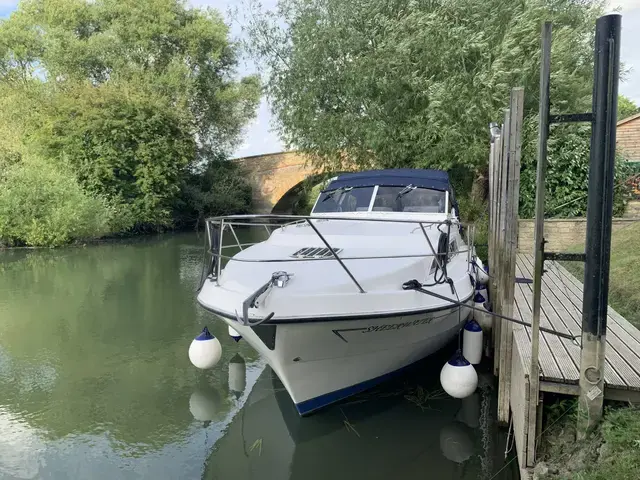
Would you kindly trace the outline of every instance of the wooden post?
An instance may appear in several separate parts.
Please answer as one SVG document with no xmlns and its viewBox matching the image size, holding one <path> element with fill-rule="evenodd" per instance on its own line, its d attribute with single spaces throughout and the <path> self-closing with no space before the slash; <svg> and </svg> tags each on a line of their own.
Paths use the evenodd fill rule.
<svg viewBox="0 0 640 480">
<path fill-rule="evenodd" d="M 493 250 L 493 241 L 491 233 L 493 230 L 493 223 L 495 219 L 495 214 L 493 205 L 495 198 L 493 190 L 494 188 L 494 173 L 495 161 L 496 143 L 499 139 L 491 135 L 490 151 L 489 156 L 489 200 L 488 205 L 489 209 L 488 246 L 488 253 L 487 262 L 489 266 L 495 261 Z M 490 295 L 493 294 L 491 280 L 489 280 L 487 287 Z"/>
<path fill-rule="evenodd" d="M 502 243 L 502 228 L 503 218 L 505 211 L 504 207 L 505 199 L 502 188 L 506 183 L 505 175 L 507 170 L 505 164 L 507 158 L 507 154 L 509 137 L 509 111 L 508 108 L 505 112 L 504 124 L 502 124 L 497 159 L 495 187 L 495 197 L 496 219 L 493 228 L 492 236 L 494 240 L 494 257 L 495 257 L 491 280 L 494 291 L 492 299 L 493 312 L 501 313 L 502 297 L 502 276 L 504 260 L 503 256 L 504 254 Z M 502 326 L 502 320 L 494 318 L 493 326 L 494 350 L 495 348 L 494 361 L 494 375 L 499 376 L 502 355 L 501 348 L 500 334 Z"/>
<path fill-rule="evenodd" d="M 504 153 L 504 144 L 508 142 L 508 137 L 506 134 L 507 128 L 504 123 L 501 129 L 501 133 L 496 148 L 495 191 L 495 199 L 494 203 L 495 211 L 495 219 L 491 235 L 493 240 L 494 256 L 494 265 L 489 267 L 491 275 L 490 282 L 493 289 L 493 294 L 491 300 L 494 313 L 499 313 L 501 297 L 500 286 L 501 265 L 503 264 L 500 236 L 500 228 L 503 211 L 503 198 L 501 190 L 503 182 L 504 159 L 506 156 Z M 493 325 L 495 346 L 494 344 L 494 375 L 498 375 L 499 371 L 501 354 L 500 349 L 500 338 L 501 320 L 494 319 Z M 508 112 L 505 112 L 505 118 L 507 118 Z"/>
<path fill-rule="evenodd" d="M 503 162 L 505 172 L 503 174 L 504 184 L 502 188 L 504 197 L 503 204 L 504 213 L 502 217 L 500 237 L 501 243 L 501 256 L 503 260 L 500 271 L 500 313 L 509 317 L 513 316 L 517 243 L 521 148 L 524 100 L 524 89 L 519 87 L 512 89 L 509 113 L 505 120 L 505 125 L 508 135 L 508 147 L 504 149 L 506 153 Z M 512 355 L 513 338 L 512 333 L 513 326 L 510 322 L 502 320 L 500 331 L 500 368 L 498 398 L 498 422 L 503 423 L 508 423 L 509 416 Z"/>
<path fill-rule="evenodd" d="M 541 288 L 544 258 L 544 218 L 545 196 L 545 179 L 547 164 L 547 144 L 549 129 L 549 95 L 550 73 L 551 41 L 552 26 L 551 22 L 545 22 L 542 27 L 542 39 L 541 44 L 542 50 L 540 76 L 539 129 L 537 169 L 535 216 L 533 296 L 531 342 L 531 353 L 529 393 L 530 402 L 528 406 L 529 412 L 528 438 L 530 439 L 528 449 L 528 464 L 532 464 L 535 459 L 535 443 L 537 432 L 537 401 L 539 397 L 539 350 L 541 298 Z"/>
<path fill-rule="evenodd" d="M 592 108 L 592 127 L 587 214 L 586 258 L 584 283 L 582 341 L 580 369 L 580 387 L 578 425 L 578 438 L 585 438 L 589 430 L 598 424 L 603 415 L 605 358 L 608 303 L 608 297 L 614 178 L 617 104 L 620 48 L 621 16 L 616 13 L 600 17 L 596 22 L 594 77 Z"/>
<path fill-rule="evenodd" d="M 499 260 L 496 255 L 496 238 L 495 231 L 497 220 L 496 218 L 498 209 L 497 186 L 498 185 L 499 165 L 501 161 L 501 148 L 502 129 L 497 133 L 491 131 L 491 143 L 489 165 L 489 219 L 488 242 L 488 259 L 490 278 L 488 284 L 489 297 L 493 303 L 496 299 L 497 293 L 494 273 L 492 269 L 497 271 L 497 267 Z M 496 334 L 498 322 L 494 322 L 494 327 L 491 331 L 492 337 L 491 342 L 491 346 L 493 350 L 494 366 L 494 375 L 498 375 L 499 355 L 498 345 L 496 341 Z"/>
</svg>

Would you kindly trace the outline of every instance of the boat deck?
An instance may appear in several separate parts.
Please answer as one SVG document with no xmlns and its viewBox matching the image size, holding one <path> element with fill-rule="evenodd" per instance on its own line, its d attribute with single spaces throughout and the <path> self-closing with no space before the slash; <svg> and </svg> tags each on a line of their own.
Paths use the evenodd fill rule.
<svg viewBox="0 0 640 480">
<path fill-rule="evenodd" d="M 640 400 L 640 331 L 610 307 L 608 313 L 605 379 L 605 398 L 630 400 L 635 401 Z M 583 286 L 577 279 L 558 263 L 546 261 L 545 265 L 546 271 L 542 278 L 541 315 L 541 326 L 576 335 L 581 335 Z M 580 348 L 569 340 L 551 334 L 540 332 L 539 358 L 540 370 L 540 390 L 571 394 L 578 394 L 580 359 Z M 514 316 L 530 323 L 532 319 L 533 284 L 516 283 Z M 525 372 L 529 371 L 531 351 L 531 328 L 515 325 L 513 331 L 514 345 L 522 359 Z M 517 257 L 516 276 L 533 279 L 533 255 L 519 253 Z"/>
</svg>

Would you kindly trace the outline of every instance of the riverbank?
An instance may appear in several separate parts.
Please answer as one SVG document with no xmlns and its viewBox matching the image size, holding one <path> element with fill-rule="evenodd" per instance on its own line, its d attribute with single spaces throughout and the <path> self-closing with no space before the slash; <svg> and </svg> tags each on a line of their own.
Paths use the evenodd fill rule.
<svg viewBox="0 0 640 480">
<path fill-rule="evenodd" d="M 0 252 L 5 251 L 32 251 L 71 248 L 81 248 L 93 246 L 123 243 L 133 243 L 151 241 L 165 236 L 196 234 L 203 231 L 203 229 L 185 228 L 181 228 L 155 232 L 148 232 L 122 233 L 96 238 L 89 238 L 80 240 L 76 240 L 60 245 L 46 245 L 36 246 L 22 245 L 12 246 L 4 243 L 0 240 Z"/>
<path fill-rule="evenodd" d="M 567 479 L 592 480 L 636 480 L 640 475 L 640 408 L 621 405 L 611 405 L 607 407 L 604 419 L 600 426 L 582 441 L 576 441 L 576 421 L 577 399 L 559 399 L 556 403 L 550 405 L 546 411 L 547 425 L 540 444 L 539 460 L 534 470 L 533 479 L 563 480 Z"/>
</svg>

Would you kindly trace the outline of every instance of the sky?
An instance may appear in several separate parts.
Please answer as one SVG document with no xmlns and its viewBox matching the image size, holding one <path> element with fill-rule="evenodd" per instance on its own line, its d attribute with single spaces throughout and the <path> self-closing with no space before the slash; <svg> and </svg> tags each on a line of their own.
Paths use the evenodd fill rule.
<svg viewBox="0 0 640 480">
<path fill-rule="evenodd" d="M 621 61 L 629 71 L 628 75 L 620 84 L 619 92 L 640 105 L 640 49 L 634 47 L 640 44 L 640 0 L 612 0 L 611 5 L 612 10 L 617 7 L 621 8 L 623 29 L 622 34 Z M 232 157 L 241 157 L 283 151 L 284 147 L 274 130 L 273 119 L 267 100 L 263 98 L 261 102 L 255 119 L 247 127 L 245 131 L 243 141 L 234 153 Z M 224 14 L 231 26 L 231 35 L 236 40 L 242 38 L 242 30 L 240 24 L 230 19 L 227 13 L 230 8 L 234 8 L 241 5 L 243 0 L 188 0 L 191 6 L 200 7 L 208 6 L 216 8 Z M 19 0 L 0 0 L 0 18 L 9 16 L 16 7 Z M 256 72 L 256 66 L 250 60 L 244 59 L 239 66 L 238 75 L 246 75 Z M 278 0 L 262 0 L 263 7 L 269 9 L 274 7 Z"/>
</svg>

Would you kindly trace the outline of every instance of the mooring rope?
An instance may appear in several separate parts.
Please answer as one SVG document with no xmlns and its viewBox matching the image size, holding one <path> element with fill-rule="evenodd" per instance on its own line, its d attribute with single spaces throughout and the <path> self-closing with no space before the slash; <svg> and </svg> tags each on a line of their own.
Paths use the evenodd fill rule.
<svg viewBox="0 0 640 480">
<path fill-rule="evenodd" d="M 404 283 L 401 287 L 405 290 L 414 290 L 421 293 L 426 294 L 445 301 L 449 302 L 454 305 L 462 306 L 477 311 L 485 312 L 494 317 L 500 318 L 514 323 L 529 327 L 533 326 L 530 323 L 483 309 L 458 301 L 449 298 L 431 291 L 424 289 L 422 284 L 418 280 L 414 279 Z M 581 336 L 569 334 L 541 326 L 540 331 L 568 339 L 578 346 L 581 346 L 577 339 Z"/>
</svg>

